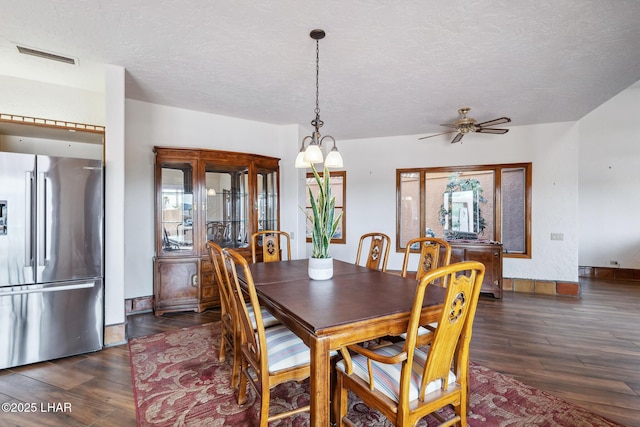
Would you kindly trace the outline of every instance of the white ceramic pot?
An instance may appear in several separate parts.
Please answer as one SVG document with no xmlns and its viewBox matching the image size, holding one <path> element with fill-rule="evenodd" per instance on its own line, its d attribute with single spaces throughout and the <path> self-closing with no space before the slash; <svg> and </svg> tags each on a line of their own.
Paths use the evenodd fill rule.
<svg viewBox="0 0 640 427">
<path fill-rule="evenodd" d="M 332 278 L 333 274 L 333 258 L 309 258 L 308 269 L 308 273 L 309 277 L 313 280 L 327 280 Z"/>
</svg>

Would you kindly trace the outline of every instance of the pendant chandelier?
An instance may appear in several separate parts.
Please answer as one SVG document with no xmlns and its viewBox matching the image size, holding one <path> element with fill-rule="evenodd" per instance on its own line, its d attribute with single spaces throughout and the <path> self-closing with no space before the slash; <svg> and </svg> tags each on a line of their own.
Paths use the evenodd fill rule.
<svg viewBox="0 0 640 427">
<path fill-rule="evenodd" d="M 336 142 L 332 136 L 328 135 L 321 137 L 319 129 L 323 126 L 324 122 L 320 119 L 319 96 L 319 41 L 325 37 L 325 32 L 319 29 L 311 30 L 310 37 L 316 41 L 316 98 L 315 117 L 310 123 L 315 129 L 311 136 L 306 136 L 302 141 L 300 149 L 295 161 L 295 168 L 308 168 L 312 164 L 324 162 L 324 166 L 330 168 L 339 168 L 343 167 L 343 161 L 341 156 L 337 149 Z M 325 159 L 323 159 L 322 146 L 325 139 L 330 139 L 333 143 L 333 147 Z"/>
</svg>

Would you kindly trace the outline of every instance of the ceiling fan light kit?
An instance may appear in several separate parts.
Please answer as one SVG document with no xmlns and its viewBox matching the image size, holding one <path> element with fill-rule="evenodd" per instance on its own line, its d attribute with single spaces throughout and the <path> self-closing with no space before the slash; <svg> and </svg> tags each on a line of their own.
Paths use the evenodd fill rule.
<svg viewBox="0 0 640 427">
<path fill-rule="evenodd" d="M 478 123 L 474 118 L 466 117 L 471 108 L 467 107 L 463 107 L 458 110 L 459 118 L 454 123 L 446 124 L 441 124 L 441 126 L 452 128 L 453 130 L 423 137 L 418 139 L 424 139 L 450 133 L 457 132 L 457 133 L 450 143 L 456 143 L 461 141 L 462 137 L 468 133 L 477 133 L 500 134 L 506 134 L 510 129 L 496 128 L 488 127 L 511 122 L 511 119 L 507 117 L 502 117 L 480 123 Z"/>
</svg>

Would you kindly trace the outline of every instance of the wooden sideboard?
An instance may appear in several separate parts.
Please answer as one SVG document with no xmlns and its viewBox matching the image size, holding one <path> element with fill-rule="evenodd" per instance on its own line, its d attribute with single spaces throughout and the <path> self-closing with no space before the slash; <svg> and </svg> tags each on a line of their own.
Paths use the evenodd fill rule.
<svg viewBox="0 0 640 427">
<path fill-rule="evenodd" d="M 463 261 L 477 261 L 485 264 L 485 274 L 481 290 L 482 293 L 491 293 L 496 298 L 502 298 L 503 288 L 502 268 L 503 260 L 503 247 L 501 243 L 478 242 L 463 241 L 465 242 L 449 241 L 451 248 L 451 263 Z"/>
</svg>

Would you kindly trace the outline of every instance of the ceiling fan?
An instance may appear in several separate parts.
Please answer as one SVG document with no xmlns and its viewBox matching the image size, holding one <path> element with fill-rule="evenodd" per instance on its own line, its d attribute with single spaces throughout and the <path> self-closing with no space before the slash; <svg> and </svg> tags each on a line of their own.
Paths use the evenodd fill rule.
<svg viewBox="0 0 640 427">
<path fill-rule="evenodd" d="M 474 118 L 467 117 L 467 114 L 470 110 L 469 106 L 458 109 L 459 117 L 454 123 L 440 125 L 453 128 L 453 130 L 423 137 L 418 139 L 423 139 L 455 132 L 458 132 L 451 142 L 452 143 L 456 143 L 460 141 L 464 135 L 471 132 L 497 134 L 503 134 L 507 133 L 509 129 L 503 129 L 487 127 L 490 126 L 497 125 L 511 122 L 511 119 L 507 117 L 498 118 L 480 123 L 476 123 Z"/>
</svg>

